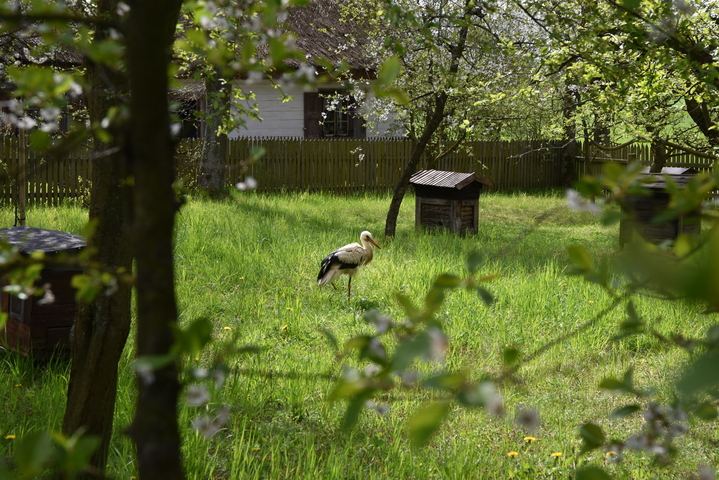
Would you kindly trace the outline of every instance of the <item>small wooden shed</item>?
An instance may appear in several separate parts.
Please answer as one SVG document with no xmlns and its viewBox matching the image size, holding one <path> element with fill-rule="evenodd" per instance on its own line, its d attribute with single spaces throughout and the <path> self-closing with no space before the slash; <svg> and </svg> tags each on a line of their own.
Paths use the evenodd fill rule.
<svg viewBox="0 0 719 480">
<path fill-rule="evenodd" d="M 661 174 L 650 174 L 648 166 L 643 173 L 644 178 L 649 181 L 643 185 L 652 192 L 649 196 L 637 195 L 628 196 L 622 205 L 622 212 L 626 214 L 628 218 L 620 222 L 620 229 L 619 242 L 621 248 L 626 243 L 630 242 L 634 232 L 638 233 L 644 240 L 653 243 L 660 243 L 667 240 L 675 240 L 680 233 L 687 233 L 698 234 L 701 229 L 701 216 L 698 210 L 666 222 L 656 223 L 651 220 L 669 206 L 670 195 L 666 190 L 666 174 L 681 188 L 694 176 L 698 173 L 697 169 L 668 167 L 663 168 Z"/>
<path fill-rule="evenodd" d="M 411 176 L 410 183 L 414 185 L 416 196 L 416 227 L 422 226 L 429 229 L 436 228 L 446 228 L 454 233 L 467 234 L 476 234 L 478 230 L 479 197 L 483 186 L 492 186 L 491 181 L 475 173 L 466 173 L 430 170 L 422 170 Z"/>
<path fill-rule="evenodd" d="M 62 253 L 72 254 L 80 251 L 86 244 L 82 237 L 65 232 L 22 226 L 17 226 L 0 230 L 0 239 L 19 247 L 20 253 L 29 254 L 35 251 L 43 251 L 46 255 L 45 266 L 36 285 L 41 286 L 49 284 L 55 300 L 51 303 L 43 303 L 40 297 L 19 298 L 6 292 L 2 291 L 2 311 L 8 312 L 8 319 L 0 338 L 0 344 L 23 355 L 41 359 L 52 356 L 69 357 L 70 349 L 70 331 L 73 325 L 76 310 L 75 293 L 71 285 L 72 276 L 82 272 L 81 268 L 51 261 Z M 3 278 L 1 282 L 3 287 L 7 284 L 7 279 Z"/>
</svg>

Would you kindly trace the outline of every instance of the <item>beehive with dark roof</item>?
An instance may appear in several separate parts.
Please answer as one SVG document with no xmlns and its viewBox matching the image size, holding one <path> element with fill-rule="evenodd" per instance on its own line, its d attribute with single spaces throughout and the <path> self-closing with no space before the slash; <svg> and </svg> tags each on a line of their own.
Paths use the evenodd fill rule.
<svg viewBox="0 0 719 480">
<path fill-rule="evenodd" d="M 643 186 L 649 191 L 649 195 L 633 195 L 627 196 L 622 205 L 622 211 L 627 217 L 620 222 L 620 229 L 619 242 L 621 246 L 631 241 L 632 236 L 636 233 L 650 243 L 659 243 L 675 240 L 681 233 L 698 234 L 701 230 L 701 212 L 697 210 L 663 222 L 655 222 L 653 219 L 668 208 L 671 199 L 666 187 L 669 180 L 675 183 L 679 188 L 683 188 L 699 171 L 691 168 L 664 167 L 660 173 L 650 173 L 648 166 L 643 173 Z"/>
<path fill-rule="evenodd" d="M 415 218 L 416 226 L 430 229 L 437 228 L 445 228 L 454 233 L 467 234 L 476 234 L 478 230 L 479 197 L 483 187 L 492 185 L 489 180 L 473 172 L 469 173 L 429 170 L 423 170 L 416 173 L 411 177 L 410 182 L 415 187 L 416 197 L 416 207 Z"/>
<path fill-rule="evenodd" d="M 68 357 L 70 352 L 70 331 L 73 325 L 76 309 L 75 292 L 71 285 L 71 278 L 82 271 L 79 267 L 68 261 L 70 255 L 77 253 L 85 247 L 85 241 L 82 237 L 66 232 L 23 226 L 0 229 L 0 241 L 6 242 L 27 255 L 37 251 L 45 253 L 45 265 L 35 286 L 40 287 L 47 285 L 52 293 L 53 302 L 42 301 L 42 297 L 31 296 L 23 299 L 2 291 L 2 311 L 9 315 L 0 339 L 1 344 L 24 355 L 36 358 L 59 357 Z M 2 285 L 6 286 L 9 280 L 2 278 Z"/>
</svg>

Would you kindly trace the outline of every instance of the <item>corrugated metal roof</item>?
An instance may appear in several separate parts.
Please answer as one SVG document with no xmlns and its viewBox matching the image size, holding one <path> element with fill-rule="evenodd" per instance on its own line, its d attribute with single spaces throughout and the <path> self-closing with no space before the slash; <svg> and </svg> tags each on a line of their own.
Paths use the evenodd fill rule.
<svg viewBox="0 0 719 480">
<path fill-rule="evenodd" d="M 410 183 L 418 185 L 423 185 L 450 188 L 455 188 L 460 189 L 476 180 L 475 173 L 466 173 L 431 170 L 422 170 L 411 176 Z"/>
<path fill-rule="evenodd" d="M 41 251 L 47 253 L 51 253 L 84 248 L 86 243 L 83 237 L 66 232 L 38 228 L 26 226 L 17 226 L 0 229 L 0 238 L 12 245 L 17 245 L 22 253 L 31 253 L 35 251 Z"/>
<path fill-rule="evenodd" d="M 648 182 L 643 184 L 644 187 L 651 189 L 662 189 L 666 188 L 666 178 L 662 175 L 667 175 L 678 185 L 682 187 L 699 172 L 695 169 L 691 168 L 673 167 L 664 167 L 660 174 L 655 174 L 649 173 L 649 166 L 643 170 L 644 173 L 643 178 Z"/>
<path fill-rule="evenodd" d="M 695 174 L 699 171 L 693 168 L 673 167 L 663 167 L 661 173 L 662 174 L 676 175 Z M 650 173 L 650 167 L 647 167 L 642 170 L 643 173 Z"/>
</svg>

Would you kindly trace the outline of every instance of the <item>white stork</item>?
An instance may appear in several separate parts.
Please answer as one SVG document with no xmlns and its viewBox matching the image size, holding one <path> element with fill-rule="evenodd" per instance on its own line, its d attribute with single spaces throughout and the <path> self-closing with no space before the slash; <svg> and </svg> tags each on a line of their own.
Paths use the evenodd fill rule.
<svg viewBox="0 0 719 480">
<path fill-rule="evenodd" d="M 379 245 L 373 240 L 372 235 L 369 231 L 363 231 L 360 236 L 361 244 L 355 243 L 346 245 L 334 251 L 322 260 L 320 270 L 318 276 L 318 285 L 323 286 L 329 283 L 336 289 L 334 282 L 340 275 L 345 274 L 349 276 L 349 280 L 347 289 L 349 299 L 351 294 L 351 280 L 361 266 L 367 265 L 373 260 L 373 250 L 371 244 L 380 249 Z"/>
</svg>

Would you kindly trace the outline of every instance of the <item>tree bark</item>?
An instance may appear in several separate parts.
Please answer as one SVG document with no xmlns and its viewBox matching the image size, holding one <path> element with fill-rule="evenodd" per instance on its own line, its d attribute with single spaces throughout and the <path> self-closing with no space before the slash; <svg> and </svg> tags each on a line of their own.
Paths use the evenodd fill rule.
<svg viewBox="0 0 719 480">
<path fill-rule="evenodd" d="M 691 95 L 686 95 L 685 100 L 686 110 L 694 122 L 712 147 L 719 147 L 719 128 L 717 128 L 717 124 L 712 118 L 711 113 L 706 103 L 700 103 Z"/>
<path fill-rule="evenodd" d="M 660 138 L 656 135 L 652 135 L 652 139 L 650 149 L 652 156 L 652 162 L 649 169 L 649 173 L 660 173 L 664 167 L 668 158 L 666 146 L 664 139 Z M 646 128 L 651 135 L 657 129 L 652 125 L 647 125 Z"/>
<path fill-rule="evenodd" d="M 82 427 L 86 434 L 99 436 L 100 446 L 89 462 L 97 476 L 104 476 L 112 430 L 118 376 L 117 367 L 130 330 L 131 308 L 131 285 L 125 281 L 119 281 L 117 291 L 112 295 L 101 294 L 90 304 L 79 303 L 73 330 L 71 371 L 62 430 L 69 437 Z M 98 159 L 93 164 L 89 219 L 96 224 L 94 235 L 88 241 L 88 248 L 96 251 L 92 260 L 108 268 L 129 273 L 132 265 L 129 237 L 130 198 L 124 180 L 127 176 L 125 152 L 117 148 L 124 140 L 116 136 L 113 144 L 97 144 Z M 90 118 L 93 123 L 99 123 L 110 107 L 120 104 L 119 96 L 126 93 L 126 77 L 117 71 L 86 59 L 90 90 L 86 97 Z M 97 3 L 98 14 L 116 15 L 116 0 L 102 0 Z M 96 33 L 96 39 L 104 39 L 109 32 L 100 28 Z"/>
<path fill-rule="evenodd" d="M 204 136 L 204 143 L 198 179 L 198 187 L 208 191 L 213 198 L 219 196 L 226 190 L 225 159 L 227 148 L 227 134 L 223 133 L 219 134 L 224 116 L 229 112 L 229 91 L 230 85 L 221 78 L 219 72 L 216 70 L 207 76 L 205 81 L 206 93 L 206 126 Z"/>
<path fill-rule="evenodd" d="M 137 357 L 168 355 L 174 341 L 173 328 L 177 322 L 177 309 L 174 288 L 173 246 L 172 242 L 174 221 L 178 206 L 172 186 L 175 175 L 168 100 L 168 67 L 173 36 L 182 0 L 135 0 L 131 5 L 126 31 L 128 68 L 131 92 L 130 106 L 131 118 L 130 133 L 132 170 L 134 175 L 133 202 L 134 214 L 132 246 L 136 263 Z M 134 419 L 127 432 L 136 444 L 139 476 L 143 479 L 184 479 L 181 457 L 181 442 L 177 420 L 177 404 L 180 387 L 176 362 L 138 377 L 138 395 Z"/>
<path fill-rule="evenodd" d="M 394 237 L 400 208 L 411 177 L 415 172 L 427 145 L 444 118 L 445 107 L 449 96 L 446 90 L 442 90 L 435 95 L 433 107 L 427 111 L 423 132 L 414 147 L 410 158 L 398 183 L 395 188 L 386 219 L 385 232 L 385 237 Z M 457 39 L 457 43 L 451 47 L 451 58 L 448 72 L 449 76 L 453 76 L 459 71 L 459 64 L 467 44 L 468 26 L 465 22 L 460 29 Z M 470 15 L 475 13 L 474 1 L 466 1 L 464 20 L 467 20 Z"/>
<path fill-rule="evenodd" d="M 447 93 L 444 92 L 436 96 L 434 107 L 432 111 L 428 112 L 427 119 L 423 132 L 421 136 L 414 146 L 409 160 L 398 183 L 395 187 L 393 197 L 391 201 L 386 221 L 385 232 L 385 237 L 391 237 L 395 236 L 397 220 L 402 201 L 408 187 L 411 176 L 415 173 L 420 160 L 430 139 L 440 124 L 444 117 L 444 110 L 448 97 Z"/>
</svg>

